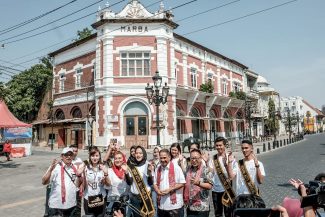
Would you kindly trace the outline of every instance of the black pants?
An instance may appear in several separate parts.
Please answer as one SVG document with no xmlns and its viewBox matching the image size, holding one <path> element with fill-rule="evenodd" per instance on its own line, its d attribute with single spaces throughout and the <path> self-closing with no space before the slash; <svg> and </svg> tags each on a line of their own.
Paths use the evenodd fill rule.
<svg viewBox="0 0 325 217">
<path fill-rule="evenodd" d="M 214 207 L 215 217 L 221 217 L 223 216 L 223 212 L 225 217 L 229 217 L 231 216 L 231 212 L 230 208 L 227 207 L 222 204 L 222 197 L 224 193 L 225 192 L 212 192 L 212 196 L 213 202 Z"/>
<path fill-rule="evenodd" d="M 71 207 L 73 208 L 65 209 L 61 209 L 49 208 L 49 211 L 48 216 L 51 217 L 73 217 L 74 215 L 74 213 L 75 207 Z"/>
<path fill-rule="evenodd" d="M 164 210 L 158 209 L 158 217 L 180 217 L 181 213 L 181 211 L 183 208 L 183 207 L 178 209 L 172 210 Z"/>
<path fill-rule="evenodd" d="M 191 211 L 188 207 L 187 212 L 187 217 L 209 217 L 209 211 Z"/>
</svg>

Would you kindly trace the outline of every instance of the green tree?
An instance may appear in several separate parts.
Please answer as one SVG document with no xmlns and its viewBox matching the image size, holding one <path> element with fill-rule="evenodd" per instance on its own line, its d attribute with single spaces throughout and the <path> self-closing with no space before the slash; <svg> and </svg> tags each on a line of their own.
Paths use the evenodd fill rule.
<svg viewBox="0 0 325 217">
<path fill-rule="evenodd" d="M 77 34 L 77 38 L 73 41 L 78 41 L 83 39 L 91 35 L 92 34 L 92 30 L 87 27 L 85 28 L 84 29 L 80 31 L 78 29 Z"/>
<path fill-rule="evenodd" d="M 237 91 L 235 92 L 230 92 L 229 95 L 230 97 L 242 100 L 245 100 L 246 98 L 246 93 L 243 91 Z"/>
<path fill-rule="evenodd" d="M 273 99 L 270 98 L 268 104 L 268 117 L 266 121 L 266 124 L 270 132 L 270 133 L 274 135 L 274 140 L 276 140 L 276 136 L 279 128 L 278 114 L 276 110 L 275 109 L 275 104 L 273 100 Z"/>
<path fill-rule="evenodd" d="M 5 97 L 5 100 L 8 106 L 11 111 L 17 118 L 26 122 L 30 122 L 35 119 L 43 99 L 45 93 L 51 88 L 52 82 L 52 67 L 50 59 L 44 57 L 39 64 L 37 64 L 15 76 L 6 84 L 8 91 Z"/>
<path fill-rule="evenodd" d="M 8 88 L 6 86 L 3 82 L 0 82 L 0 100 L 4 100 L 8 93 Z"/>
<path fill-rule="evenodd" d="M 201 83 L 200 88 L 199 90 L 203 92 L 209 93 L 213 93 L 214 89 L 213 85 L 210 79 L 209 81 L 208 79 L 207 83 L 202 84 Z"/>
</svg>

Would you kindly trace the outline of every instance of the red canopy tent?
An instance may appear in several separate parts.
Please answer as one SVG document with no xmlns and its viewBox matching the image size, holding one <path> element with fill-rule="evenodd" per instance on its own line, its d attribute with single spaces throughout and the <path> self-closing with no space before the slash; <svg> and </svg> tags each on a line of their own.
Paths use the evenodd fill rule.
<svg viewBox="0 0 325 217">
<path fill-rule="evenodd" d="M 31 124 L 27 124 L 18 120 L 9 110 L 7 106 L 3 100 L 0 100 L 0 128 L 9 128 L 26 127 L 32 127 L 32 125 Z"/>
</svg>

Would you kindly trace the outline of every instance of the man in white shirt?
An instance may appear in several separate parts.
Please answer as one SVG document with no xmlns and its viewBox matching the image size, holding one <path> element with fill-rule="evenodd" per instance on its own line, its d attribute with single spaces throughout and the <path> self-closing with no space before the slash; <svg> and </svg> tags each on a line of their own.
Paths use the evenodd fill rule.
<svg viewBox="0 0 325 217">
<path fill-rule="evenodd" d="M 241 146 L 242 152 L 244 156 L 244 159 L 240 160 L 238 165 L 239 167 L 236 175 L 235 184 L 234 188 L 236 192 L 236 196 L 237 196 L 241 194 L 256 194 L 256 193 L 250 191 L 254 189 L 249 189 L 248 190 L 247 185 L 241 170 L 240 167 L 240 162 L 243 162 L 243 166 L 244 165 L 252 183 L 253 183 L 256 191 L 258 192 L 259 186 L 259 185 L 263 183 L 265 175 L 265 171 L 262 162 L 258 161 L 256 155 L 254 154 L 254 150 L 252 142 L 249 140 L 243 140 Z"/>
<path fill-rule="evenodd" d="M 222 172 L 227 179 L 232 180 L 236 175 L 238 168 L 237 164 L 231 152 L 226 153 L 226 146 L 227 140 L 223 137 L 217 137 L 215 140 L 215 147 L 217 151 L 217 154 L 213 156 L 213 159 L 209 161 L 209 167 L 211 171 L 213 176 L 212 181 L 213 181 L 212 194 L 213 203 L 214 207 L 215 217 L 222 217 L 224 212 L 225 217 L 231 216 L 231 212 L 230 208 L 223 205 L 222 202 L 222 198 L 225 192 L 225 189 L 219 177 L 214 160 L 217 158 Z"/>
<path fill-rule="evenodd" d="M 182 169 L 176 164 L 171 161 L 171 157 L 170 152 L 166 149 L 162 149 L 159 154 L 160 160 L 160 166 L 156 169 L 154 181 L 154 188 L 158 195 L 157 199 L 158 205 L 158 217 L 179 217 L 182 212 L 183 206 L 183 193 L 182 189 L 186 183 L 184 175 Z"/>
<path fill-rule="evenodd" d="M 42 178 L 42 184 L 44 185 L 51 184 L 51 191 L 49 197 L 49 216 L 73 216 L 74 211 L 77 204 L 76 195 L 80 182 L 76 174 L 77 171 L 75 167 L 72 163 L 73 154 L 73 150 L 70 148 L 64 148 L 61 155 L 61 161 L 54 159 L 51 165 Z"/>
<path fill-rule="evenodd" d="M 76 145 L 72 145 L 68 146 L 73 150 L 72 164 L 76 167 L 77 171 L 79 168 L 79 166 L 83 164 L 83 161 L 78 156 L 78 146 Z M 78 191 L 76 195 L 77 199 L 77 205 L 74 212 L 74 216 L 76 217 L 80 217 L 81 215 L 81 198 L 82 192 L 81 194 L 79 190 Z"/>
</svg>

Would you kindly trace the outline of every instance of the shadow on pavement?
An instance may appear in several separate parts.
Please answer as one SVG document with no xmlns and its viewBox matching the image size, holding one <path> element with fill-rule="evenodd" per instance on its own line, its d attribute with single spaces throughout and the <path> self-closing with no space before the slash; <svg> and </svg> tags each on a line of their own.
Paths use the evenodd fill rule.
<svg viewBox="0 0 325 217">
<path fill-rule="evenodd" d="M 20 163 L 16 163 L 11 161 L 11 162 L 4 161 L 0 161 L 0 169 L 5 168 L 16 168 L 20 166 L 21 165 Z"/>
</svg>

